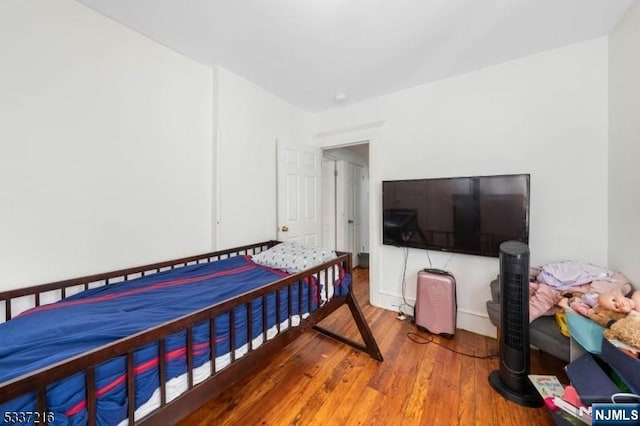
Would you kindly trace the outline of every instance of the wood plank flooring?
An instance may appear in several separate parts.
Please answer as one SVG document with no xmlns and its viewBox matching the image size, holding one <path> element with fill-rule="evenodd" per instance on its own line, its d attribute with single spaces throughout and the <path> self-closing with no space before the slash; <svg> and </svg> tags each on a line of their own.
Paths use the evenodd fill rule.
<svg viewBox="0 0 640 426">
<path fill-rule="evenodd" d="M 457 354 L 453 350 L 481 357 L 498 352 L 496 340 L 461 330 L 450 340 L 416 331 L 414 324 L 396 319 L 395 313 L 370 306 L 368 295 L 368 269 L 355 269 L 354 274 L 354 292 L 386 360 L 380 364 L 363 353 L 314 332 L 308 332 L 274 356 L 268 368 L 224 391 L 182 421 L 180 426 L 207 425 L 477 425 L 487 426 L 554 425 L 552 419 L 545 409 L 526 408 L 506 400 L 492 389 L 487 379 L 490 372 L 498 368 L 498 360 L 473 358 Z M 359 341 L 359 335 L 346 305 L 321 323 L 325 327 Z M 545 354 L 532 350 L 531 372 L 557 375 L 564 384 L 568 383 L 563 371 L 564 362 Z M 429 343 L 417 343 L 408 337 L 408 332 L 416 340 Z"/>
</svg>

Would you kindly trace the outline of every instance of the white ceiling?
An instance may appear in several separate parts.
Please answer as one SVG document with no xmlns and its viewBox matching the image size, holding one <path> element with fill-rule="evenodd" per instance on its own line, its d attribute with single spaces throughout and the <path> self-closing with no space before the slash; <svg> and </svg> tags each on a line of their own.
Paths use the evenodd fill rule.
<svg viewBox="0 0 640 426">
<path fill-rule="evenodd" d="M 336 107 L 336 93 L 346 93 L 346 104 L 360 101 L 546 50 L 608 34 L 635 0 L 187 0 L 75 0 L 204 64 L 220 65 L 307 111 L 320 111 Z"/>
</svg>

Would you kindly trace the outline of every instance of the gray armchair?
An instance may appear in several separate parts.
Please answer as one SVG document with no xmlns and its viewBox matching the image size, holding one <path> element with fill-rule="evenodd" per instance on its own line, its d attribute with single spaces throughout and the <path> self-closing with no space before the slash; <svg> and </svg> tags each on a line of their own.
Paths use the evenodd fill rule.
<svg viewBox="0 0 640 426">
<path fill-rule="evenodd" d="M 530 344 L 535 347 L 555 357 L 568 362 L 570 359 L 570 339 L 562 335 L 558 326 L 553 316 L 543 316 L 533 321 L 530 325 Z M 497 279 L 490 282 L 492 299 L 486 302 L 487 310 L 490 320 L 494 326 L 500 328 L 501 321 L 500 310 L 500 287 L 499 280 Z"/>
</svg>

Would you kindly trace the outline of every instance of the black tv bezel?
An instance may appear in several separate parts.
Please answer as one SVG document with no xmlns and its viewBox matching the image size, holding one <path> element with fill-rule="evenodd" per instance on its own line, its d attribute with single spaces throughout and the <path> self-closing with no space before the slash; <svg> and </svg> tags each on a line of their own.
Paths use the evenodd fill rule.
<svg viewBox="0 0 640 426">
<path fill-rule="evenodd" d="M 404 248 L 404 247 L 425 250 L 440 251 L 440 252 L 471 255 L 478 256 L 495 258 L 499 258 L 499 251 L 491 254 L 476 251 L 460 249 L 455 249 L 439 246 L 428 246 L 415 244 L 410 242 L 406 244 L 386 243 L 384 239 L 384 183 L 411 182 L 445 180 L 471 179 L 476 178 L 522 177 L 526 177 L 526 198 L 527 200 L 525 214 L 525 239 L 524 243 L 528 244 L 530 235 L 530 215 L 531 193 L 530 187 L 531 181 L 531 177 L 530 173 L 514 173 L 512 174 L 486 175 L 464 176 L 440 177 L 426 178 L 404 179 L 383 180 L 381 190 L 382 217 L 381 224 L 382 232 L 381 239 L 383 245 Z"/>
</svg>

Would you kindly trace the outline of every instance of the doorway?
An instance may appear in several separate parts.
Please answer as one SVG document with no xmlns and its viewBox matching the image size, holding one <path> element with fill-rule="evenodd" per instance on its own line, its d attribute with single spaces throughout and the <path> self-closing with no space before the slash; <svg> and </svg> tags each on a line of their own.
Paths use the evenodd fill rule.
<svg viewBox="0 0 640 426">
<path fill-rule="evenodd" d="M 351 252 L 353 256 L 353 266 L 368 267 L 369 241 L 369 143 L 360 143 L 342 147 L 323 150 L 323 171 L 322 194 L 323 205 L 322 218 L 322 245 L 341 251 Z"/>
</svg>

